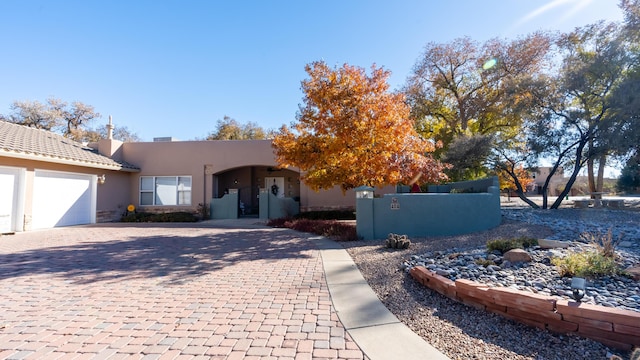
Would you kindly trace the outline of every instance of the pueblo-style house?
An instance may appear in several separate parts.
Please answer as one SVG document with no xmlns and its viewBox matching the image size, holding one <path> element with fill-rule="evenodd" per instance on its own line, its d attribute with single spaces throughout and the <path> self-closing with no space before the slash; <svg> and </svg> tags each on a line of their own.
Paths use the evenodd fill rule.
<svg viewBox="0 0 640 360">
<path fill-rule="evenodd" d="M 315 192 L 300 182 L 300 172 L 296 169 L 278 168 L 270 140 L 223 141 L 173 141 L 164 137 L 152 142 L 135 142 L 125 143 L 109 138 L 85 145 L 51 132 L 0 121 L 0 233 L 104 222 L 117 221 L 132 204 L 137 211 L 152 212 L 186 211 L 196 213 L 200 207 L 211 205 L 212 213 L 233 218 L 240 216 L 262 216 L 260 197 L 266 194 L 289 202 L 297 207 L 296 211 L 337 208 L 354 208 L 355 196 L 351 190 L 345 194 L 338 188 L 325 191 Z M 220 201 L 230 194 L 233 201 Z M 223 211 L 215 206 L 229 207 Z"/>
</svg>

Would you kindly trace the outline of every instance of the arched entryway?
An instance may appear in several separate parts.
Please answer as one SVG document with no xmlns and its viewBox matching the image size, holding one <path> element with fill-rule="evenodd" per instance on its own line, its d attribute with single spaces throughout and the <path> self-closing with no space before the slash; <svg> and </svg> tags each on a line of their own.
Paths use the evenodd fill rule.
<svg viewBox="0 0 640 360">
<path fill-rule="evenodd" d="M 258 217 L 259 213 L 259 201 L 260 189 L 266 189 L 279 197 L 293 198 L 295 200 L 299 201 L 300 195 L 300 173 L 295 171 L 268 166 L 247 166 L 227 170 L 213 174 L 213 198 L 220 198 L 229 193 L 238 193 L 238 199 L 237 209 L 239 217 Z"/>
</svg>

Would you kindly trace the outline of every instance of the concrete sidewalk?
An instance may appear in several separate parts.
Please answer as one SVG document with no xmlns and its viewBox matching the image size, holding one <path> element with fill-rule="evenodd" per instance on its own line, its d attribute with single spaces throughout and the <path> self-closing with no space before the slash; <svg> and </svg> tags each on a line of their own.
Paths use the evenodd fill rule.
<svg viewBox="0 0 640 360">
<path fill-rule="evenodd" d="M 231 222 L 207 222 L 195 224 L 101 224 L 30 232 L 0 237 L 0 359 L 108 359 L 131 358 L 158 359 L 436 359 L 444 357 L 406 328 L 384 308 L 357 270 L 346 252 L 336 243 L 287 230 L 264 227 L 254 219 L 242 219 Z"/>
<path fill-rule="evenodd" d="M 346 251 L 337 243 L 328 239 L 316 238 L 317 244 L 321 250 L 326 278 L 333 304 L 344 327 L 365 354 L 371 359 L 392 359 L 415 360 L 424 359 L 442 360 L 449 359 L 417 335 L 395 317 L 379 300 L 377 296 L 369 286 Z"/>
</svg>

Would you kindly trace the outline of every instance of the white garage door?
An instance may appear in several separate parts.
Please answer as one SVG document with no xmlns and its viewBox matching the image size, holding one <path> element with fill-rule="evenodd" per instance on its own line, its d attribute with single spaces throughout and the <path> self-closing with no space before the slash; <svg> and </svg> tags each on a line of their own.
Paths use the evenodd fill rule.
<svg viewBox="0 0 640 360">
<path fill-rule="evenodd" d="M 36 170 L 34 180 L 33 196 L 32 229 L 38 229 L 82 224 L 95 223 L 96 201 L 96 175 L 44 171 Z"/>
<path fill-rule="evenodd" d="M 0 167 L 0 233 L 4 233 L 23 230 L 22 222 L 23 214 L 23 208 L 24 178 L 25 170 L 18 168 Z"/>
</svg>

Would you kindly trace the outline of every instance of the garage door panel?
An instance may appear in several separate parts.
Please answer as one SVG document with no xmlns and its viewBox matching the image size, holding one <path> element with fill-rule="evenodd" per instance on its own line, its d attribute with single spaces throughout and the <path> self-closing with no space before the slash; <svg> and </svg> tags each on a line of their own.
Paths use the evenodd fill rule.
<svg viewBox="0 0 640 360">
<path fill-rule="evenodd" d="M 15 187 L 17 175 L 16 174 L 0 173 L 0 233 L 3 233 L 12 231 L 13 218 L 15 203 Z"/>
<path fill-rule="evenodd" d="M 24 205 L 24 186 L 25 168 L 4 167 L 0 166 L 0 233 L 19 231 L 23 231 Z"/>
<path fill-rule="evenodd" d="M 93 223 L 95 218 L 95 181 L 92 175 L 36 171 L 34 182 L 33 228 L 46 228 Z"/>
</svg>

